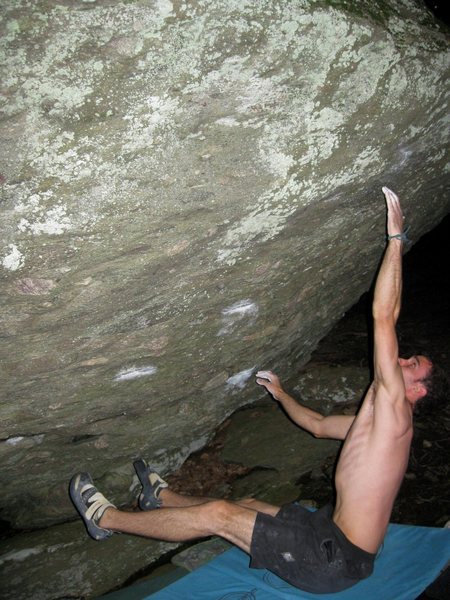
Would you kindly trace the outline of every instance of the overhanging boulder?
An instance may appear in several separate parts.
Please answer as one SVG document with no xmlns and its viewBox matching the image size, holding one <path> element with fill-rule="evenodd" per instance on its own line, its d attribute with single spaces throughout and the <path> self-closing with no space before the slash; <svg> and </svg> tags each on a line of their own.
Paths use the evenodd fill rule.
<svg viewBox="0 0 450 600">
<path fill-rule="evenodd" d="M 289 373 L 306 362 L 318 341 L 370 284 L 384 247 L 385 211 L 381 188 L 385 183 L 401 194 L 412 241 L 437 224 L 450 209 L 444 190 L 448 175 L 448 42 L 420 1 L 325 2 L 292 0 L 171 2 L 166 0 L 68 2 L 4 0 L 1 42 L 4 54 L 1 180 L 3 373 L 0 436 L 2 518 L 19 527 L 38 527 L 66 520 L 74 514 L 67 496 L 67 483 L 74 470 L 89 469 L 116 503 L 127 502 L 135 494 L 131 460 L 144 455 L 165 473 L 177 467 L 194 450 L 203 445 L 217 425 L 235 409 L 255 398 L 254 369 L 267 366 Z"/>
</svg>

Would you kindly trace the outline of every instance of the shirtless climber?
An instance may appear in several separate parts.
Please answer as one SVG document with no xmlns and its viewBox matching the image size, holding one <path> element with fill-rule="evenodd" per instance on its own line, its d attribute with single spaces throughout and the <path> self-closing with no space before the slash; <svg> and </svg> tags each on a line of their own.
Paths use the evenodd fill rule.
<svg viewBox="0 0 450 600">
<path fill-rule="evenodd" d="M 314 593 L 332 593 L 348 588 L 371 574 L 376 554 L 384 538 L 395 499 L 406 470 L 413 432 L 412 417 L 415 404 L 426 395 L 433 367 L 429 359 L 419 354 L 407 359 L 399 358 L 395 327 L 400 312 L 402 277 L 403 216 L 398 197 L 389 188 L 383 188 L 387 206 L 387 245 L 375 287 L 373 306 L 374 332 L 374 379 L 356 416 L 323 416 L 299 404 L 283 390 L 278 377 L 269 371 L 258 371 L 257 380 L 283 407 L 294 422 L 316 436 L 345 440 L 336 470 L 336 504 L 313 512 L 295 504 L 278 507 L 253 499 L 234 502 L 224 500 L 184 496 L 170 490 L 165 482 L 142 459 L 136 462 L 135 467 L 143 488 L 139 501 L 141 512 L 123 512 L 114 507 L 94 486 L 88 473 L 79 473 L 73 477 L 70 486 L 71 497 L 91 536 L 98 540 L 107 538 L 116 531 L 167 541 L 184 541 L 214 535 L 221 536 L 251 555 L 251 567 L 267 568 L 300 589 Z"/>
</svg>

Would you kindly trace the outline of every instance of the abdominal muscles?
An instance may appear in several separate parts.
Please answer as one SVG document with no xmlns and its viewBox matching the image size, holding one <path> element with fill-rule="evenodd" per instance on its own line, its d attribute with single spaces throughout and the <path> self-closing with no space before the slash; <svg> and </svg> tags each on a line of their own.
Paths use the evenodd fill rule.
<svg viewBox="0 0 450 600">
<path fill-rule="evenodd" d="M 367 410 L 363 406 L 343 446 L 336 473 L 335 479 L 337 496 L 334 518 L 336 523 L 353 543 L 369 552 L 376 552 L 382 541 L 391 515 L 393 503 L 397 494 L 407 467 L 412 431 L 407 431 L 402 437 L 387 431 L 378 435 L 373 425 L 373 411 Z"/>
</svg>

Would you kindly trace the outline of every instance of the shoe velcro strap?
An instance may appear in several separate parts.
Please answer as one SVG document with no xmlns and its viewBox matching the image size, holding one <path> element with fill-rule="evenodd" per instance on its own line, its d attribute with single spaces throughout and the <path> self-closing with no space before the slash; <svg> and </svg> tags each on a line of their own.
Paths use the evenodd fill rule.
<svg viewBox="0 0 450 600">
<path fill-rule="evenodd" d="M 89 484 L 88 484 L 81 489 L 81 494 L 85 493 L 89 494 L 89 490 L 95 493 L 92 493 L 86 497 L 86 503 L 87 509 L 85 514 L 87 519 L 90 520 L 94 519 L 94 515 L 98 521 L 99 520 L 107 508 L 111 507 L 115 508 L 113 504 L 108 501 L 101 493 L 97 491 L 95 487 Z"/>
<path fill-rule="evenodd" d="M 163 489 L 168 487 L 168 485 L 157 473 L 153 472 L 149 474 L 149 480 L 153 488 L 153 492 L 155 497 L 158 498 L 159 495 L 162 490 Z"/>
</svg>

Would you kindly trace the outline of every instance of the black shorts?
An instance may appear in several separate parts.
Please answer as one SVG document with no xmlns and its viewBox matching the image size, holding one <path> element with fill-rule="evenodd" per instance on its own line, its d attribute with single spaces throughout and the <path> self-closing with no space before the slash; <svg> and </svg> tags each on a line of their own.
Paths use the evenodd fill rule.
<svg viewBox="0 0 450 600">
<path fill-rule="evenodd" d="M 332 519 L 333 507 L 329 504 L 314 513 L 297 504 L 290 504 L 282 507 L 276 517 L 261 513 L 257 515 L 250 548 L 251 559 L 250 566 L 254 568 L 266 568 L 299 589 L 314 593 L 334 593 L 348 588 L 372 574 L 375 554 L 368 553 L 350 542 Z"/>
</svg>

